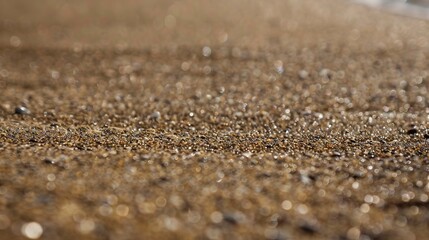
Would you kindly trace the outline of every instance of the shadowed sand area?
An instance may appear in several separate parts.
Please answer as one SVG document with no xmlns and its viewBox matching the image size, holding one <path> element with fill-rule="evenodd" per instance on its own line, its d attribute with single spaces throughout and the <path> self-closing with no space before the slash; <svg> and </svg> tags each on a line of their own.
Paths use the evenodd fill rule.
<svg viewBox="0 0 429 240">
<path fill-rule="evenodd" d="M 260 1 L 253 0 L 185 1 L 147 0 L 108 1 L 0 0 L 0 239 L 332 239 L 425 239 L 429 234 L 429 121 L 429 30 L 429 22 L 389 14 L 343 1 L 330 0 Z"/>
</svg>

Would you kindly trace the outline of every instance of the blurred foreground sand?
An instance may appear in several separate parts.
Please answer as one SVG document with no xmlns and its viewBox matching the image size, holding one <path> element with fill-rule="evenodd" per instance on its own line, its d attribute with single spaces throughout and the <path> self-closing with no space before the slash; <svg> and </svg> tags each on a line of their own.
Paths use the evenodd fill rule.
<svg viewBox="0 0 429 240">
<path fill-rule="evenodd" d="M 0 0 L 0 178 L 0 239 L 40 238 L 45 239 L 424 239 L 428 236 L 429 206 L 428 150 L 429 24 L 423 21 L 392 15 L 342 1 L 329 0 L 263 1 L 250 0 L 116 1 Z M 15 114 L 17 106 L 27 107 L 31 114 Z"/>
</svg>

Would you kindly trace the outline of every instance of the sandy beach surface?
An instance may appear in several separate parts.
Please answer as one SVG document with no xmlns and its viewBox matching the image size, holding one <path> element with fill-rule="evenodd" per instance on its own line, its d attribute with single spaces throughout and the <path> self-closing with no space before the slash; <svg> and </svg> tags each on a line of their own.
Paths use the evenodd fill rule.
<svg viewBox="0 0 429 240">
<path fill-rule="evenodd" d="M 0 239 L 339 239 L 405 239 L 416 240 L 429 238 L 429 22 L 395 15 L 339 0 L 268 0 L 206 0 L 86 1 L 44 0 L 38 1 L 0 0 Z"/>
</svg>

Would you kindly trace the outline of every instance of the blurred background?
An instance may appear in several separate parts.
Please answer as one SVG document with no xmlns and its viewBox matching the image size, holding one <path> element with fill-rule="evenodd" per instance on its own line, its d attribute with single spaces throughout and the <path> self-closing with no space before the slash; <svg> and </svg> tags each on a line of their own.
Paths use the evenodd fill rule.
<svg viewBox="0 0 429 240">
<path fill-rule="evenodd" d="M 370 44 L 375 47 L 400 47 L 404 45 L 427 47 L 429 34 L 427 21 L 403 17 L 375 10 L 343 0 L 219 0 L 215 1 L 205 0 L 126 0 L 122 1 L 104 0 L 77 0 L 73 1 L 61 0 L 42 0 L 38 1 L 16 0 L 0 0 L 0 45 L 24 47 L 38 46 L 47 47 L 109 47 L 113 46 L 121 48 L 128 47 L 136 48 L 158 46 L 197 45 L 230 45 L 268 47 L 291 46 L 302 47 L 318 44 L 346 44 L 350 47 Z"/>
</svg>

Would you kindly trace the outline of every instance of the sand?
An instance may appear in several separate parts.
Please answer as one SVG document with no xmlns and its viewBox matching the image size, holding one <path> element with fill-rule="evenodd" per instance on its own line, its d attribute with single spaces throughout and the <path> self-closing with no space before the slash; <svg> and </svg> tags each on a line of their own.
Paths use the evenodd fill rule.
<svg viewBox="0 0 429 240">
<path fill-rule="evenodd" d="M 188 1 L 58 1 L 45 0 L 36 2 L 0 0 L 0 239 L 351 239 L 426 239 L 429 235 L 429 121 L 429 69 L 429 22 L 393 15 L 343 1 L 258 1 L 254 0 Z"/>
</svg>

